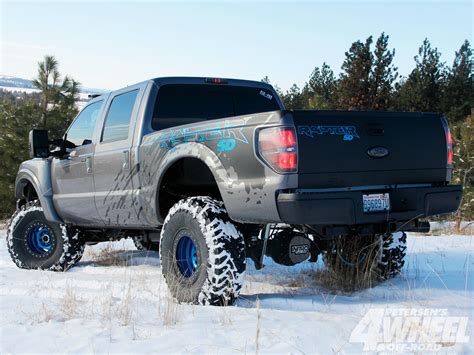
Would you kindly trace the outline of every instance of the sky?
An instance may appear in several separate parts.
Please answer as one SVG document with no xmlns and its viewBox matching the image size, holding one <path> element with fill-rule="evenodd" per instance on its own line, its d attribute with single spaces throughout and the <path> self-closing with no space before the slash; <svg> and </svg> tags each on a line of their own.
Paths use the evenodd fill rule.
<svg viewBox="0 0 474 355">
<path fill-rule="evenodd" d="M 212 2 L 190 1 L 185 2 L 139 1 L 42 1 L 0 0 L 1 38 L 0 74 L 32 79 L 36 74 L 38 61 L 48 54 L 53 55 L 58 59 L 61 73 L 70 75 L 85 86 L 113 90 L 151 78 L 162 76 L 190 76 L 223 77 L 259 80 L 267 75 L 273 83 L 286 90 L 294 83 L 302 87 L 315 67 L 327 63 L 338 73 L 351 43 L 357 40 L 364 40 L 371 35 L 378 37 L 383 31 L 390 36 L 389 46 L 396 49 L 395 62 L 401 75 L 408 75 L 414 66 L 414 58 L 425 36 L 442 54 L 442 59 L 451 65 L 456 51 L 466 38 L 472 42 L 473 24 L 473 9 L 471 1 L 308 1 Z"/>
</svg>

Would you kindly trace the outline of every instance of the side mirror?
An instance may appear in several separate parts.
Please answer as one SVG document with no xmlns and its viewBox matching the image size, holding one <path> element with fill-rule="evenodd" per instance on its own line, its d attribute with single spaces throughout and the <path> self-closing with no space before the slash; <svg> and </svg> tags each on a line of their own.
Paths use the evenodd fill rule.
<svg viewBox="0 0 474 355">
<path fill-rule="evenodd" d="M 37 157 L 42 158 L 46 158 L 50 156 L 49 144 L 48 133 L 46 130 L 40 130 L 34 129 L 29 132 L 29 154 L 31 158 Z"/>
</svg>

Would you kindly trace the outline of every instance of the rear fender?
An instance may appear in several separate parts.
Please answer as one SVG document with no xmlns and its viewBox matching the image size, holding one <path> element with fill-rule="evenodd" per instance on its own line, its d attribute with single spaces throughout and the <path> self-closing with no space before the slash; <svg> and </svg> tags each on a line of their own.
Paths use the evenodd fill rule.
<svg viewBox="0 0 474 355">
<path fill-rule="evenodd" d="M 217 184 L 220 193 L 225 203 L 226 203 L 227 196 L 225 196 L 226 187 L 230 184 L 230 179 L 225 169 L 216 154 L 210 149 L 202 144 L 192 142 L 180 144 L 166 153 L 156 170 L 160 174 L 157 174 L 153 185 L 153 189 L 148 192 L 148 196 L 145 197 L 149 202 L 145 203 L 148 209 L 144 211 L 148 220 L 158 219 L 155 221 L 161 224 L 163 221 L 159 213 L 156 209 L 158 205 L 159 195 L 159 189 L 163 179 L 168 169 L 176 162 L 184 158 L 195 158 L 200 160 L 207 165 L 213 176 Z"/>
<path fill-rule="evenodd" d="M 280 189 L 297 188 L 297 174 L 279 174 L 260 161 L 255 152 L 256 129 L 273 125 L 291 125 L 291 115 L 283 117 L 281 112 L 268 112 L 229 119 L 221 119 L 200 125 L 189 125 L 153 133 L 144 137 L 140 150 L 139 164 L 141 209 L 148 225 L 162 224 L 161 217 L 158 212 L 159 190 L 164 175 L 169 167 L 178 160 L 184 158 L 197 158 L 209 168 L 216 182 L 227 211 L 231 218 L 236 221 L 249 223 L 280 222 L 276 201 L 276 192 Z M 208 133 L 209 139 L 198 139 L 198 133 Z M 229 147 L 221 143 L 228 143 L 236 140 L 236 144 Z"/>
</svg>

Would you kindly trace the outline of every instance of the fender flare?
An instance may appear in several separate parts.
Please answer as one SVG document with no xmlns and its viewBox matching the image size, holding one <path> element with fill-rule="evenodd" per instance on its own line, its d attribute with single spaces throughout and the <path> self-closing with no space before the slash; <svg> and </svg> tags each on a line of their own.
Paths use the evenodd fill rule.
<svg viewBox="0 0 474 355">
<path fill-rule="evenodd" d="M 62 219 L 58 215 L 54 207 L 53 200 L 53 196 L 52 187 L 50 183 L 44 181 L 42 185 L 39 179 L 33 171 L 27 167 L 21 166 L 16 178 L 15 185 L 15 197 L 17 200 L 23 198 L 23 192 L 22 190 L 26 182 L 32 185 L 36 192 L 44 213 L 46 220 L 57 223 L 63 223 Z"/>
<path fill-rule="evenodd" d="M 225 192 L 231 184 L 231 180 L 226 170 L 217 155 L 208 147 L 202 144 L 194 142 L 190 142 L 186 143 L 183 143 L 170 150 L 163 158 L 158 168 L 160 172 L 153 188 L 153 198 L 152 202 L 153 206 L 156 206 L 156 216 L 160 223 L 163 223 L 163 219 L 159 212 L 158 199 L 159 201 L 159 191 L 163 178 L 170 167 L 179 160 L 186 158 L 195 158 L 203 162 L 209 169 L 215 180 L 224 203 L 225 204 L 227 195 Z"/>
</svg>

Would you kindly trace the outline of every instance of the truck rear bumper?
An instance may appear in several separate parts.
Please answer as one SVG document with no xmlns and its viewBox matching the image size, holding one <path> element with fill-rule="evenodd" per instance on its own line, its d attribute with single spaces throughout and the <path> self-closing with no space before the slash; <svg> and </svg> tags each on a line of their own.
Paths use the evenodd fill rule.
<svg viewBox="0 0 474 355">
<path fill-rule="evenodd" d="M 356 189 L 339 189 L 335 191 L 319 190 L 297 190 L 290 192 L 282 192 L 278 194 L 277 200 L 279 215 L 282 222 L 293 224 L 328 225 L 349 225 L 379 223 L 387 221 L 406 221 L 416 218 L 421 218 L 435 215 L 451 213 L 457 210 L 460 204 L 462 196 L 462 185 L 450 185 L 439 187 L 399 187 L 380 189 L 376 188 Z M 391 210 L 387 212 L 363 213 L 362 194 L 386 192 L 390 193 L 390 200 Z"/>
</svg>

